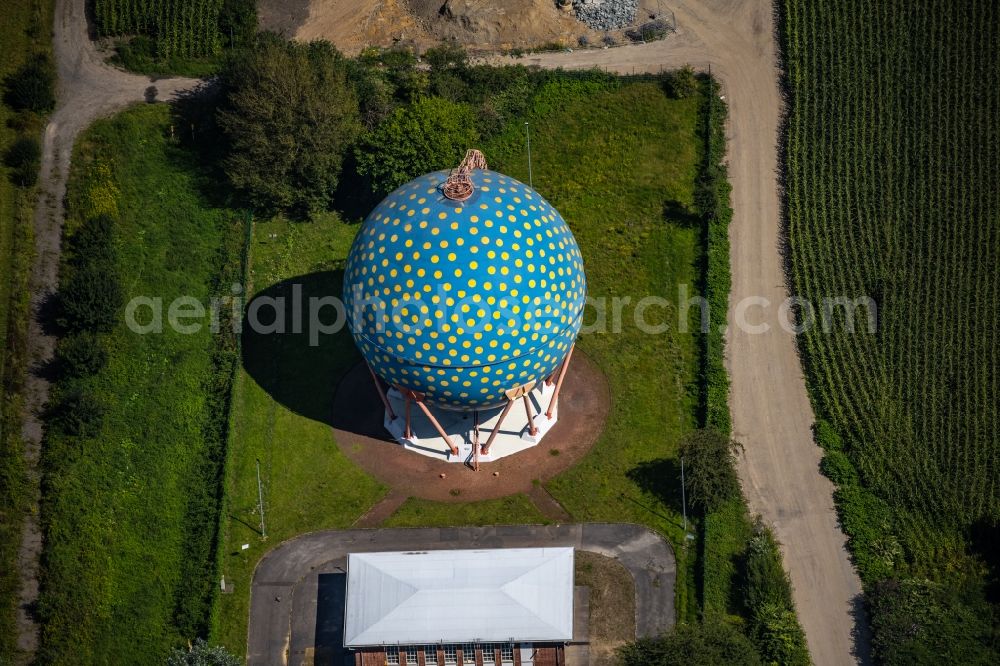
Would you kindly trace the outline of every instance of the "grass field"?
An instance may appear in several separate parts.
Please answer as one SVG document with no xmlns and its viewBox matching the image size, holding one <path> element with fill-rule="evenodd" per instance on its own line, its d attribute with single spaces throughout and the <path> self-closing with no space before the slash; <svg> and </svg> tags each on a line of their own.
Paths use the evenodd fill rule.
<svg viewBox="0 0 1000 666">
<path fill-rule="evenodd" d="M 997 565 L 975 544 L 975 535 L 996 534 L 1000 513 L 1000 403 L 997 399 L 1000 352 L 1000 281 L 995 268 L 1000 260 L 1000 199 L 996 185 L 1000 167 L 1000 16 L 996 2 L 873 2 L 851 7 L 841 2 L 785 1 L 784 43 L 792 96 L 787 141 L 787 211 L 795 292 L 819 304 L 821 298 L 870 296 L 878 305 L 878 331 L 868 332 L 861 310 L 852 335 L 838 318 L 830 334 L 817 325 L 803 338 L 810 388 L 817 411 L 843 439 L 843 452 L 834 436 L 821 439 L 828 449 L 827 469 L 841 486 L 837 496 L 860 574 L 867 584 L 888 577 L 944 578 L 951 589 L 966 575 L 997 577 Z M 955 659 L 935 651 L 942 663 Z"/>
<path fill-rule="evenodd" d="M 23 512 L 27 509 L 29 491 L 22 453 L 23 445 L 20 438 L 21 390 L 25 368 L 25 351 L 28 309 L 28 281 L 33 250 L 33 215 L 36 189 L 17 187 L 9 180 L 9 169 L 0 162 L 0 341 L 0 388 L 3 398 L 0 408 L 0 655 L 14 655 L 16 638 L 15 611 L 20 582 L 16 564 L 17 549 L 20 543 Z M 0 14 L 0 39 L 5 55 L 0 64 L 0 81 L 4 81 L 33 52 L 51 52 L 51 0 L 10 0 Z M 16 119 L 13 110 L 0 101 L 0 154 L 4 153 L 19 133 L 15 125 L 23 125 L 23 133 L 40 135 L 43 119 L 30 114 Z"/>
<path fill-rule="evenodd" d="M 97 397 L 107 408 L 99 434 L 87 440 L 50 432 L 46 440 L 43 517 L 46 540 L 41 608 L 44 623 L 41 659 L 44 663 L 156 663 L 173 647 L 205 630 L 214 582 L 215 531 L 217 524 L 219 459 L 222 452 L 217 432 L 229 387 L 225 358 L 207 327 L 186 336 L 166 325 L 162 334 L 137 335 L 119 321 L 103 343 L 109 354 L 105 368 L 72 384 Z M 190 153 L 168 140 L 170 117 L 166 105 L 136 107 L 113 118 L 97 122 L 78 142 L 69 184 L 67 232 L 71 247 L 74 231 L 94 207 L 116 216 L 117 271 L 127 298 L 138 295 L 162 297 L 166 305 L 178 295 L 191 295 L 205 303 L 227 273 L 238 275 L 241 220 L 231 211 L 214 207 L 203 194 L 207 178 Z M 56 400 L 72 386 L 65 377 L 55 385 Z"/>
<path fill-rule="evenodd" d="M 669 100 L 656 83 L 597 88 L 553 85 L 540 93 L 531 118 L 535 186 L 563 213 L 582 247 L 592 296 L 641 296 L 656 294 L 675 302 L 678 284 L 695 285 L 699 231 L 682 209 L 691 205 L 699 154 L 695 132 L 699 100 Z M 235 585 L 235 594 L 220 595 L 212 638 L 240 653 L 245 647 L 250 575 L 261 554 L 272 545 L 301 532 L 349 525 L 387 491 L 339 454 L 327 422 L 337 378 L 359 358 L 346 332 L 314 352 L 290 335 L 274 368 L 261 359 L 273 356 L 244 338 L 244 370 L 238 376 L 234 401 L 223 564 L 224 573 Z M 578 520 L 629 520 L 651 525 L 673 540 L 683 561 L 677 470 L 671 462 L 679 437 L 695 425 L 697 350 L 693 333 L 677 333 L 675 309 L 651 310 L 649 320 L 671 324 L 666 334 L 648 335 L 639 332 L 626 306 L 621 334 L 589 334 L 579 344 L 607 373 L 615 399 L 605 434 L 582 464 L 549 484 L 553 493 Z M 340 272 L 356 228 L 330 216 L 309 224 L 270 221 L 257 223 L 251 255 L 253 292 L 281 294 L 283 281 L 302 275 L 306 292 L 339 293 Z M 395 526 L 545 522 L 528 497 L 517 497 L 454 506 L 410 499 L 386 523 Z M 484 149 L 492 167 L 528 181 L 519 124 Z M 268 541 L 260 541 L 255 460 L 261 459 Z M 682 573 L 679 597 L 694 603 L 693 576 Z M 674 202 L 670 219 L 663 218 L 667 202 Z M 683 573 L 692 560 L 680 562 Z"/>
</svg>

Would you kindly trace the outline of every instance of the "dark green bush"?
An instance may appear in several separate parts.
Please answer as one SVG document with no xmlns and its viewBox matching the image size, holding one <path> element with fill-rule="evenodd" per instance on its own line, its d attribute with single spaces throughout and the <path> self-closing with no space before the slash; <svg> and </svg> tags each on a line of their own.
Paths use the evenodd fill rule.
<svg viewBox="0 0 1000 666">
<path fill-rule="evenodd" d="M 49 409 L 47 414 L 49 427 L 63 435 L 85 439 L 95 437 L 100 431 L 106 411 L 106 406 L 93 395 L 85 390 L 78 387 L 72 387 L 60 396 Z"/>
<path fill-rule="evenodd" d="M 247 46 L 252 43 L 257 30 L 257 17 L 256 0 L 223 0 L 219 16 L 219 33 L 225 44 L 230 48 Z"/>
<path fill-rule="evenodd" d="M 712 511 L 728 500 L 740 497 L 741 493 L 739 482 L 735 467 L 737 452 L 741 449 L 740 445 L 717 431 L 710 429 L 700 429 L 687 434 L 681 444 L 679 453 L 686 466 L 685 482 L 689 502 L 704 513 Z"/>
<path fill-rule="evenodd" d="M 754 527 L 754 533 L 749 542 L 746 560 L 746 577 L 745 602 L 750 615 L 750 632 L 764 662 L 787 665 L 808 666 L 810 660 L 804 633 L 796 617 L 790 581 L 783 567 L 779 546 L 770 530 L 758 521 Z"/>
<path fill-rule="evenodd" d="M 839 486 L 854 485 L 858 484 L 859 480 L 857 472 L 847 455 L 841 451 L 835 450 L 828 450 L 825 454 L 820 465 L 821 471 L 836 484 Z"/>
<path fill-rule="evenodd" d="M 991 615 L 989 607 L 982 599 L 966 600 L 961 598 L 961 586 L 910 578 L 901 580 L 887 579 L 873 585 L 868 595 L 873 633 L 872 651 L 877 662 L 886 666 L 953 664 L 972 665 L 996 664 L 1000 658 L 995 648 L 984 648 L 991 643 Z"/>
<path fill-rule="evenodd" d="M 813 430 L 814 438 L 817 444 L 826 451 L 842 451 L 844 448 L 842 440 L 833 427 L 829 422 L 819 417 L 813 425 Z"/>
<path fill-rule="evenodd" d="M 40 166 L 41 148 L 38 140 L 32 136 L 21 136 L 16 139 L 7 150 L 4 161 L 5 165 L 11 169 L 11 181 L 23 187 L 32 187 L 37 181 Z"/>
<path fill-rule="evenodd" d="M 903 551 L 893 529 L 892 510 L 886 502 L 861 486 L 852 485 L 839 487 L 835 492 L 834 497 L 842 527 L 848 536 L 854 560 L 863 581 L 872 581 L 886 578 L 892 575 L 897 564 L 902 561 Z"/>
<path fill-rule="evenodd" d="M 625 645 L 617 651 L 621 666 L 718 666 L 722 664 L 729 666 L 754 666 L 761 663 L 754 647 L 740 631 L 729 625 L 721 622 L 707 622 L 700 624 L 679 624 L 667 635 L 653 639 L 647 638 Z"/>
<path fill-rule="evenodd" d="M 56 352 L 56 359 L 59 371 L 64 377 L 77 378 L 97 374 L 106 364 L 109 355 L 98 335 L 88 331 L 84 331 L 76 334 L 69 335 L 60 340 Z"/>
<path fill-rule="evenodd" d="M 190 649 L 175 649 L 166 661 L 166 666 L 239 666 L 243 663 L 241 659 L 231 654 L 222 646 L 211 646 L 200 638 L 195 640 Z"/>
<path fill-rule="evenodd" d="M 673 97 L 679 99 L 684 99 L 696 95 L 699 90 L 699 83 L 696 74 L 689 64 L 684 67 L 671 73 L 666 82 L 667 92 Z"/>
<path fill-rule="evenodd" d="M 92 264 L 88 264 L 74 271 L 59 293 L 59 315 L 56 322 L 69 332 L 91 331 L 96 332 L 110 332 L 118 320 L 120 309 L 124 301 L 124 294 L 118 277 L 111 266 L 102 267 Z"/>
<path fill-rule="evenodd" d="M 41 113 L 49 111 L 55 106 L 55 93 L 56 71 L 54 66 L 47 54 L 37 54 L 5 79 L 5 91 L 4 100 L 9 106 L 18 111 L 26 110 Z"/>
</svg>

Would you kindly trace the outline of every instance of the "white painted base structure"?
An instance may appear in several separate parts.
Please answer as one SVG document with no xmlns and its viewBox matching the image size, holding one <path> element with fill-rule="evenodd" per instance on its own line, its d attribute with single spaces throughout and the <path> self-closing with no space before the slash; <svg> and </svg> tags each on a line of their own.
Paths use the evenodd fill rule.
<svg viewBox="0 0 1000 666">
<path fill-rule="evenodd" d="M 430 410 L 459 451 L 457 456 L 453 454 L 434 426 L 415 403 L 410 405 L 412 438 L 405 438 L 406 400 L 394 387 L 387 392 L 387 397 L 396 416 L 395 420 L 390 420 L 387 412 L 384 417 L 384 427 L 398 443 L 415 452 L 449 462 L 473 463 L 474 417 L 473 412 L 459 412 L 428 405 Z M 512 406 L 490 448 L 489 455 L 479 454 L 479 462 L 489 462 L 522 451 L 539 443 L 558 420 L 558 408 L 554 409 L 551 420 L 544 414 L 555 391 L 555 383 L 549 386 L 541 381 L 529 395 L 536 431 L 534 436 L 529 434 L 528 422 L 522 399 L 518 399 Z M 503 410 L 503 406 L 479 411 L 479 443 L 485 445 Z"/>
</svg>

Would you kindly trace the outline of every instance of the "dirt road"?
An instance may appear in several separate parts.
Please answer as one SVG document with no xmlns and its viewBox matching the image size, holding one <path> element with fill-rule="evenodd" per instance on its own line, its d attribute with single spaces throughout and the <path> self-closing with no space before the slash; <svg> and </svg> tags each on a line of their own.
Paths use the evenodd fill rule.
<svg viewBox="0 0 1000 666">
<path fill-rule="evenodd" d="M 766 297 L 771 307 L 754 307 L 746 313 L 750 324 L 768 323 L 769 332 L 754 335 L 733 325 L 728 330 L 727 364 L 732 378 L 731 407 L 735 435 L 746 447 L 739 474 L 751 508 L 775 526 L 794 588 L 795 599 L 814 662 L 819 666 L 867 661 L 867 636 L 865 620 L 858 621 L 861 604 L 861 584 L 849 560 L 832 501 L 833 486 L 818 470 L 821 453 L 811 440 L 812 413 L 793 337 L 778 326 L 778 306 L 788 295 L 781 256 L 780 213 L 776 150 L 782 103 L 779 91 L 771 1 L 694 0 L 673 3 L 680 32 L 664 41 L 640 46 L 530 56 L 520 61 L 545 67 L 583 68 L 597 66 L 622 73 L 650 71 L 689 64 L 701 70 L 709 66 L 722 83 L 729 107 L 728 158 L 734 216 L 731 230 L 733 283 L 730 318 L 733 322 L 733 306 L 750 297 Z"/>
<path fill-rule="evenodd" d="M 153 81 L 148 77 L 129 74 L 108 66 L 89 37 L 84 0 L 56 0 L 53 45 L 58 72 L 57 105 L 45 130 L 39 185 L 39 195 L 34 221 L 36 252 L 30 283 L 33 316 L 57 288 L 61 232 L 68 172 L 74 142 L 79 133 L 96 119 L 135 102 L 169 99 L 177 92 L 197 85 L 198 81 L 191 79 L 173 79 Z M 23 663 L 30 663 L 38 644 L 38 628 L 33 613 L 38 594 L 38 564 L 42 543 L 38 520 L 39 470 L 42 425 L 39 414 L 48 399 L 49 382 L 35 371 L 52 357 L 56 340 L 44 332 L 35 315 L 29 323 L 28 350 L 30 371 L 25 383 L 25 410 L 22 432 L 33 500 L 23 530 L 18 562 L 22 585 L 18 611 L 18 645 Z"/>
</svg>

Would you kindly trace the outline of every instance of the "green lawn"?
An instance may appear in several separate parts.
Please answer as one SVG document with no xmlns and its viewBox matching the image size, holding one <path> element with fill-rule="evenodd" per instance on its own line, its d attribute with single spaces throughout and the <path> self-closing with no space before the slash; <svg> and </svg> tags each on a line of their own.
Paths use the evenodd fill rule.
<svg viewBox="0 0 1000 666">
<path fill-rule="evenodd" d="M 691 206 L 699 156 L 695 131 L 700 100 L 669 100 L 654 83 L 562 89 L 557 82 L 540 93 L 531 119 L 534 185 L 563 213 L 582 247 L 591 296 L 631 296 L 660 295 L 675 303 L 679 283 L 695 291 L 699 229 L 682 210 Z M 346 331 L 311 349 L 302 335 L 284 335 L 280 344 L 244 336 L 244 369 L 236 377 L 221 568 L 236 591 L 219 597 L 212 638 L 241 654 L 245 648 L 250 583 L 253 567 L 267 548 L 304 531 L 348 526 L 388 491 L 339 453 L 328 424 L 333 393 L 340 375 L 359 358 Z M 694 333 L 678 333 L 676 309 L 650 308 L 649 322 L 668 321 L 670 330 L 657 336 L 639 332 L 628 307 L 624 308 L 622 333 L 586 335 L 579 345 L 607 373 L 614 399 L 607 427 L 590 456 L 548 485 L 576 520 L 630 520 L 652 526 L 672 540 L 682 562 L 678 598 L 683 609 L 693 596 L 692 558 L 684 557 L 676 468 L 671 462 L 680 436 L 695 426 L 697 351 Z M 252 246 L 251 293 L 270 295 L 289 294 L 287 279 L 301 277 L 304 295 L 340 294 L 340 272 L 357 226 L 345 224 L 332 215 L 309 224 L 269 220 L 256 225 Z M 410 499 L 385 524 L 400 526 L 546 522 L 527 496 L 455 505 Z M 520 122 L 483 149 L 492 167 L 528 181 Z M 260 459 L 268 540 L 260 540 L 255 462 Z"/>
<path fill-rule="evenodd" d="M 340 376 L 359 359 L 348 331 L 323 339 L 319 347 L 310 347 L 305 334 L 266 337 L 243 336 L 244 366 L 235 379 L 226 491 L 227 503 L 223 517 L 222 573 L 235 585 L 234 593 L 219 596 L 211 637 L 240 655 L 245 652 L 250 583 L 253 569 L 262 554 L 277 544 L 303 532 L 349 526 L 388 491 L 339 452 L 329 425 L 333 394 Z M 252 246 L 251 289 L 270 295 L 283 293 L 281 283 L 292 278 L 303 286 L 303 296 L 340 294 L 342 266 L 357 228 L 331 215 L 310 223 L 291 223 L 275 219 L 256 225 Z M 257 507 L 256 460 L 261 464 L 267 539 L 261 540 Z M 251 544 L 247 551 L 240 550 L 243 543 Z"/>
<path fill-rule="evenodd" d="M 221 336 L 212 336 L 207 327 L 186 336 L 166 327 L 162 334 L 137 335 L 120 321 L 105 341 L 109 362 L 98 374 L 76 381 L 108 406 L 99 436 L 81 441 L 49 432 L 44 455 L 46 493 L 42 512 L 46 538 L 42 607 L 44 622 L 41 660 L 45 663 L 155 663 L 170 650 L 205 629 L 214 585 L 214 536 L 217 523 L 217 472 L 222 451 L 218 436 L 219 394 L 228 395 L 230 374 L 219 355 Z M 69 185 L 67 230 L 69 242 L 89 210 L 100 209 L 116 217 L 117 270 L 128 299 L 139 294 L 163 298 L 165 306 L 178 295 L 190 295 L 204 302 L 217 290 L 216 282 L 238 274 L 241 223 L 235 212 L 215 207 L 201 194 L 209 181 L 191 154 L 169 139 L 170 111 L 165 105 L 144 105 L 96 123 L 77 143 Z M 69 379 L 58 382 L 55 396 L 66 390 Z"/>
<path fill-rule="evenodd" d="M 417 527 L 424 526 L 518 524 L 546 524 L 550 522 L 538 509 L 527 495 L 516 494 L 504 498 L 466 503 L 446 503 L 414 498 L 409 499 L 388 519 L 382 524 L 387 527 Z"/>
</svg>

